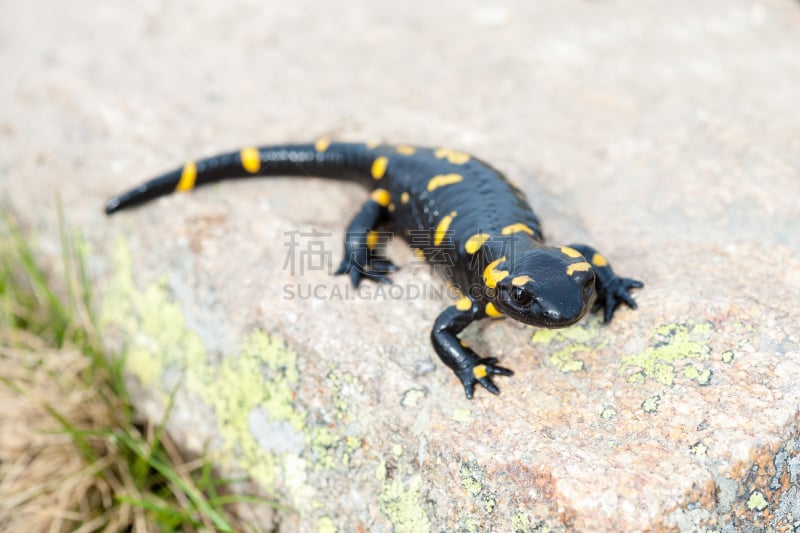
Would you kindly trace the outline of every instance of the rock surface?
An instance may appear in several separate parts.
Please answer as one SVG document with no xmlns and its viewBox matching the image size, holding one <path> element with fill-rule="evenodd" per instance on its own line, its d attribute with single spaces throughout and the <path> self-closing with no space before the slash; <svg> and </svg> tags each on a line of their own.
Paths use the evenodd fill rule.
<svg viewBox="0 0 800 533">
<path fill-rule="evenodd" d="M 787 1 L 615 1 L 395 2 L 163 2 L 109 3 L 33 1 L 6 6 L 1 22 L 0 195 L 36 233 L 42 254 L 57 271 L 59 257 L 54 195 L 62 199 L 67 222 L 86 236 L 97 296 L 97 305 L 109 343 L 127 347 L 129 371 L 140 385 L 139 407 L 157 420 L 171 391 L 179 391 L 169 427 L 188 449 L 213 448 L 222 467 L 248 474 L 287 508 L 274 512 L 256 509 L 263 528 L 277 521 L 283 531 L 344 531 L 725 530 L 789 530 L 800 521 L 798 414 L 800 390 L 800 106 L 796 105 L 800 75 L 800 4 Z M 587 241 L 604 250 L 620 273 L 647 281 L 637 296 L 639 311 L 622 310 L 608 327 L 593 317 L 566 331 L 536 331 L 508 322 L 485 322 L 466 330 L 467 341 L 517 371 L 499 382 L 503 395 L 466 401 L 453 375 L 437 361 L 427 341 L 430 324 L 445 303 L 433 290 L 441 287 L 398 241 L 389 253 L 403 268 L 395 277 L 395 293 L 347 295 L 347 282 L 326 272 L 339 255 L 344 226 L 367 194 L 354 186 L 313 180 L 225 183 L 106 219 L 100 209 L 106 197 L 186 160 L 245 145 L 311 140 L 324 134 L 343 140 L 371 140 L 457 147 L 492 162 L 519 183 L 532 200 L 553 243 Z M 325 268 L 303 262 L 319 243 Z M 294 230 L 299 248 L 287 246 Z"/>
</svg>

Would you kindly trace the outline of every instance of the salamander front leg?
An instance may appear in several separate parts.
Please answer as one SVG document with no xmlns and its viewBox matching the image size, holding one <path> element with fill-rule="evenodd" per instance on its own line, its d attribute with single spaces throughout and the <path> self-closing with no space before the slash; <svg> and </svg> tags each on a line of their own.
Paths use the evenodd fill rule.
<svg viewBox="0 0 800 533">
<path fill-rule="evenodd" d="M 645 285 L 640 281 L 629 278 L 623 278 L 616 275 L 605 257 L 589 245 L 573 244 L 568 246 L 579 251 L 592 266 L 595 273 L 597 296 L 593 309 L 595 311 L 602 307 L 604 311 L 604 322 L 609 322 L 612 318 L 615 311 L 620 303 L 624 303 L 632 309 L 637 309 L 637 304 L 629 293 L 630 289 L 641 288 Z"/>
<path fill-rule="evenodd" d="M 377 239 L 378 235 L 374 230 L 385 219 L 387 212 L 386 208 L 390 201 L 390 194 L 385 189 L 377 189 L 371 195 L 369 199 L 348 226 L 344 249 L 344 256 L 334 275 L 348 274 L 354 287 L 358 287 L 362 279 L 369 279 L 376 282 L 391 283 L 388 273 L 398 269 L 390 260 L 376 256 Z"/>
<path fill-rule="evenodd" d="M 460 300 L 454 305 L 447 308 L 436 319 L 431 335 L 431 339 L 435 350 L 443 362 L 452 369 L 462 382 L 467 398 L 472 399 L 476 382 L 494 394 L 499 394 L 499 389 L 491 380 L 491 375 L 513 375 L 512 370 L 495 365 L 499 361 L 495 358 L 482 358 L 470 348 L 460 341 L 457 335 L 473 321 L 482 317 L 478 305 L 469 298 L 465 297 Z"/>
</svg>

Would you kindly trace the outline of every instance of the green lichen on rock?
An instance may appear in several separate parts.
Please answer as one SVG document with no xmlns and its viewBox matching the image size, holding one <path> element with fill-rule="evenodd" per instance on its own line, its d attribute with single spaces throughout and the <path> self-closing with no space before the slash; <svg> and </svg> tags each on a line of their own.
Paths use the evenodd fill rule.
<svg viewBox="0 0 800 533">
<path fill-rule="evenodd" d="M 384 486 L 378 498 L 383 512 L 392 524 L 395 531 L 404 531 L 416 533 L 427 533 L 431 528 L 430 521 L 419 503 L 421 496 L 420 492 L 421 476 L 417 474 L 409 476 L 406 485 L 402 481 L 401 469 L 395 473 L 395 477 L 389 481 L 386 480 L 387 473 L 385 461 L 376 471 L 377 478 Z"/>
<path fill-rule="evenodd" d="M 754 490 L 750 495 L 747 501 L 746 505 L 748 510 L 759 512 L 767 508 L 769 504 L 763 492 L 759 490 Z"/>
<path fill-rule="evenodd" d="M 617 415 L 616 409 L 612 406 L 604 406 L 600 414 L 601 418 L 608 420 L 613 420 Z"/>
<path fill-rule="evenodd" d="M 282 457 L 267 451 L 256 439 L 250 427 L 251 416 L 257 409 L 266 413 L 269 424 L 288 423 L 289 428 L 282 426 L 282 431 L 304 432 L 305 414 L 297 410 L 293 401 L 291 384 L 297 382 L 296 356 L 284 348 L 283 343 L 260 331 L 256 331 L 245 337 L 240 354 L 225 357 L 217 368 L 208 365 L 201 370 L 206 375 L 201 388 L 194 390 L 202 400 L 213 409 L 219 421 L 219 431 L 228 454 L 235 453 L 236 463 L 246 470 L 265 486 L 272 486 L 285 463 Z"/>
<path fill-rule="evenodd" d="M 318 533 L 337 533 L 338 530 L 333 521 L 330 517 L 324 516 L 318 520 L 316 525 Z"/>
<path fill-rule="evenodd" d="M 579 357 L 584 354 L 604 348 L 607 344 L 607 340 L 602 337 L 600 327 L 602 323 L 600 317 L 593 317 L 575 326 L 564 329 L 539 329 L 535 331 L 531 339 L 532 344 L 557 345 L 561 346 L 551 353 L 549 359 L 551 364 L 563 373 L 577 372 L 584 369 L 584 361 Z"/>
<path fill-rule="evenodd" d="M 469 462 L 461 464 L 459 471 L 462 486 L 464 487 L 471 496 L 475 497 L 480 493 L 483 488 L 483 484 L 486 476 L 484 468 L 473 462 Z"/>
<path fill-rule="evenodd" d="M 619 371 L 628 373 L 628 383 L 642 383 L 649 378 L 665 386 L 672 386 L 681 368 L 683 376 L 702 385 L 708 385 L 712 374 L 701 362 L 708 360 L 710 352 L 708 340 L 712 331 L 711 323 L 689 321 L 682 323 L 671 323 L 662 325 L 653 331 L 650 346 L 640 353 L 622 357 Z"/>
<path fill-rule="evenodd" d="M 645 399 L 641 406 L 645 413 L 651 414 L 657 411 L 659 403 L 661 399 L 659 395 L 654 395 Z"/>
<path fill-rule="evenodd" d="M 524 513 L 518 513 L 513 515 L 511 521 L 512 529 L 514 533 L 525 533 L 529 531 L 531 527 L 531 523 L 529 517 Z"/>
<path fill-rule="evenodd" d="M 125 240 L 120 238 L 112 249 L 112 258 L 115 269 L 104 293 L 101 304 L 100 323 L 101 328 L 112 328 L 120 332 L 127 342 L 126 371 L 137 378 L 147 388 L 157 388 L 167 367 L 182 369 L 204 364 L 206 354 L 203 344 L 197 335 L 187 329 L 183 315 L 178 307 L 169 301 L 166 282 L 163 278 L 140 291 L 134 284 L 131 255 Z"/>
<path fill-rule="evenodd" d="M 255 331 L 243 338 L 240 353 L 227 355 L 217 364 L 211 364 L 200 336 L 188 329 L 181 309 L 172 300 L 166 282 L 162 279 L 139 291 L 134 282 L 131 256 L 126 242 L 121 239 L 113 246 L 112 256 L 114 272 L 106 288 L 102 302 L 100 320 L 101 327 L 116 330 L 127 341 L 126 371 L 139 379 L 146 388 L 153 390 L 164 389 L 164 374 L 169 368 L 178 371 L 184 389 L 211 409 L 216 417 L 202 423 L 215 424 L 222 444 L 215 452 L 219 460 L 247 471 L 254 479 L 266 487 L 272 486 L 278 477 L 296 480 L 304 478 L 297 468 L 305 468 L 306 462 L 298 458 L 293 461 L 288 453 L 272 453 L 257 441 L 251 427 L 251 417 L 255 412 L 264 413 L 270 424 L 279 424 L 282 431 L 305 435 L 314 443 L 312 432 L 304 425 L 308 414 L 298 408 L 293 399 L 293 386 L 298 380 L 295 354 L 288 350 L 282 341 L 261 331 Z M 291 486 L 289 492 L 306 495 L 308 487 Z"/>
<path fill-rule="evenodd" d="M 484 511 L 488 514 L 492 513 L 495 509 L 497 505 L 497 497 L 496 493 L 492 492 L 487 485 L 487 478 L 486 469 L 475 462 L 466 462 L 461 464 L 459 471 L 462 485 L 472 497 L 482 504 Z"/>
</svg>

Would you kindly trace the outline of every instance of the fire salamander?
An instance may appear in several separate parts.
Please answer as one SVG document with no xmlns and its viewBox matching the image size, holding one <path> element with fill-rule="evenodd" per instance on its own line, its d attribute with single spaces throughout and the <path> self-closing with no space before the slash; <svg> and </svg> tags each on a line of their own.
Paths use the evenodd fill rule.
<svg viewBox="0 0 800 533">
<path fill-rule="evenodd" d="M 640 281 L 616 276 L 605 256 L 588 245 L 546 246 L 539 221 L 522 192 L 491 166 L 463 152 L 442 148 L 433 149 L 402 145 L 339 143 L 323 138 L 312 144 L 293 144 L 244 149 L 189 163 L 108 200 L 104 210 L 109 214 L 175 191 L 188 191 L 197 186 L 226 179 L 271 176 L 311 176 L 359 181 L 372 192 L 347 229 L 343 259 L 335 274 L 347 274 L 356 288 L 363 279 L 386 283 L 396 267 L 379 253 L 377 228 L 387 222 L 430 262 L 445 263 L 444 272 L 463 297 L 442 311 L 432 327 L 431 340 L 438 357 L 459 377 L 468 398 L 472 398 L 476 383 L 496 394 L 500 391 L 491 378 L 496 375 L 512 376 L 512 371 L 499 365 L 495 357 L 481 357 L 457 336 L 473 321 L 487 317 L 508 317 L 537 327 L 560 328 L 574 324 L 585 315 L 594 298 L 594 310 L 602 308 L 607 323 L 620 303 L 637 308 L 628 290 L 644 286 Z"/>
</svg>

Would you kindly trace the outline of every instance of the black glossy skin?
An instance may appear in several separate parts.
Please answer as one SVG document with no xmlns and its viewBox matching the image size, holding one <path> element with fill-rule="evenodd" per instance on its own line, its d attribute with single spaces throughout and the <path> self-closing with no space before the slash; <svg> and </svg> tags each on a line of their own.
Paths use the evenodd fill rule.
<svg viewBox="0 0 800 533">
<path fill-rule="evenodd" d="M 344 257 L 336 274 L 348 274 L 355 287 L 364 278 L 386 283 L 396 266 L 374 253 L 370 233 L 387 222 L 465 295 L 459 302 L 446 308 L 438 317 L 430 335 L 436 354 L 458 375 L 470 399 L 477 383 L 494 393 L 500 392 L 490 377 L 495 374 L 512 375 L 512 371 L 497 365 L 496 358 L 482 358 L 456 337 L 472 321 L 491 316 L 508 316 L 530 325 L 552 328 L 571 326 L 585 315 L 594 297 L 596 308 L 604 308 L 604 319 L 609 322 L 620 301 L 632 308 L 637 307 L 628 290 L 644 286 L 641 282 L 616 276 L 604 257 L 590 246 L 546 247 L 539 223 L 522 192 L 488 164 L 462 153 L 449 150 L 402 146 L 332 143 L 323 138 L 318 143 L 250 148 L 190 163 L 107 201 L 107 215 L 165 194 L 224 179 L 263 176 L 314 176 L 359 181 L 374 192 L 348 227 Z"/>
</svg>

